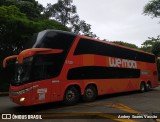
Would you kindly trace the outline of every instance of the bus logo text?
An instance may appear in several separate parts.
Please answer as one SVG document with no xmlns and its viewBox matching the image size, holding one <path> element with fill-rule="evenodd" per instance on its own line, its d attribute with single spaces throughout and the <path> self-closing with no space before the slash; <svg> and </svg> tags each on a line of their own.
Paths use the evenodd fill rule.
<svg viewBox="0 0 160 122">
<path fill-rule="evenodd" d="M 109 66 L 112 67 L 126 68 L 132 68 L 136 69 L 137 67 L 137 62 L 136 61 L 124 59 L 116 58 L 109 57 Z"/>
</svg>

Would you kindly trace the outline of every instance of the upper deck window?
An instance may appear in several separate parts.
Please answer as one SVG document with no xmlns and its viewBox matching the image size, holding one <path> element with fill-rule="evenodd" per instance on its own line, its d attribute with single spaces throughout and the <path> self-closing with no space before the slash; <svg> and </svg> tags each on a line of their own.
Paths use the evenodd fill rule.
<svg viewBox="0 0 160 122">
<path fill-rule="evenodd" d="M 37 40 L 33 47 L 38 48 L 47 48 L 60 49 L 64 49 L 62 50 L 67 51 L 69 49 L 73 42 L 75 38 L 75 35 L 70 34 L 62 32 L 51 31 L 47 32 L 46 33 L 43 38 L 42 36 L 40 41 L 39 39 L 39 35 L 40 37 L 41 35 L 42 34 L 38 35 Z"/>
<path fill-rule="evenodd" d="M 155 63 L 155 59 L 154 55 L 147 54 L 145 53 L 132 50 L 125 48 L 120 47 L 113 45 L 105 43 L 92 40 L 88 39 L 81 38 L 74 53 L 74 55 L 89 54 L 101 55 L 106 56 L 121 58 L 126 59 L 140 61 L 144 62 Z"/>
</svg>

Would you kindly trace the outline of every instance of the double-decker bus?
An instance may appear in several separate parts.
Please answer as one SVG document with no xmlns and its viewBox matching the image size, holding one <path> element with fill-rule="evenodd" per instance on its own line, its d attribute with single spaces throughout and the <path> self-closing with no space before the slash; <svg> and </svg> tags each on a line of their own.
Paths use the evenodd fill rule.
<svg viewBox="0 0 160 122">
<path fill-rule="evenodd" d="M 9 61 L 14 60 L 15 64 L 14 78 L 12 78 L 10 86 L 9 95 L 12 101 L 16 103 L 24 106 L 28 106 L 32 105 L 45 103 L 58 101 L 62 101 L 68 105 L 72 105 L 78 102 L 81 96 L 83 100 L 87 102 L 95 100 L 98 95 L 112 94 L 115 93 L 139 90 L 142 92 L 148 91 L 152 88 L 158 87 L 158 77 L 155 59 L 155 55 L 138 50 L 132 49 L 108 42 L 95 39 L 67 32 L 55 30 L 45 30 L 35 35 L 30 42 L 30 48 L 24 50 L 17 55 L 10 56 L 4 59 L 3 63 L 3 67 L 5 67 Z"/>
</svg>

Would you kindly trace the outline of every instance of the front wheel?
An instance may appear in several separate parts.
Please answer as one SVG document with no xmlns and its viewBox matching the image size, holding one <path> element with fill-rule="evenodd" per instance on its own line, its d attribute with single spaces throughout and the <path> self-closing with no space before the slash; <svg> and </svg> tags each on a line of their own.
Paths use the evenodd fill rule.
<svg viewBox="0 0 160 122">
<path fill-rule="evenodd" d="M 91 85 L 92 86 L 88 86 L 85 90 L 85 92 L 83 96 L 83 101 L 87 102 L 94 101 L 96 99 L 97 95 L 97 91 L 95 87 Z"/>
<path fill-rule="evenodd" d="M 80 95 L 79 91 L 74 87 L 71 87 L 69 88 L 65 91 L 63 103 L 66 105 L 73 105 L 77 103 L 79 101 Z"/>
</svg>

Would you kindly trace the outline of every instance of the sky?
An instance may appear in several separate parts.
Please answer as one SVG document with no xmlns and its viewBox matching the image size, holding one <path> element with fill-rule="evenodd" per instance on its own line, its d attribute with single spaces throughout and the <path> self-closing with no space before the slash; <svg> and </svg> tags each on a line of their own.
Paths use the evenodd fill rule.
<svg viewBox="0 0 160 122">
<path fill-rule="evenodd" d="M 160 33 L 160 22 L 159 24 L 160 19 L 154 18 L 152 20 L 151 16 L 144 16 L 143 11 L 143 7 L 151 0 L 73 0 L 73 4 L 77 6 L 77 12 L 80 17 L 81 20 L 85 20 L 86 22 L 87 23 L 91 25 L 91 31 L 94 33 L 103 40 L 104 39 L 111 41 L 121 41 L 131 43 L 141 47 L 141 44 L 150 37 L 157 37 Z M 53 4 L 57 2 L 57 0 L 37 0 L 38 2 L 44 6 L 46 6 L 48 2 L 49 3 Z"/>
</svg>

